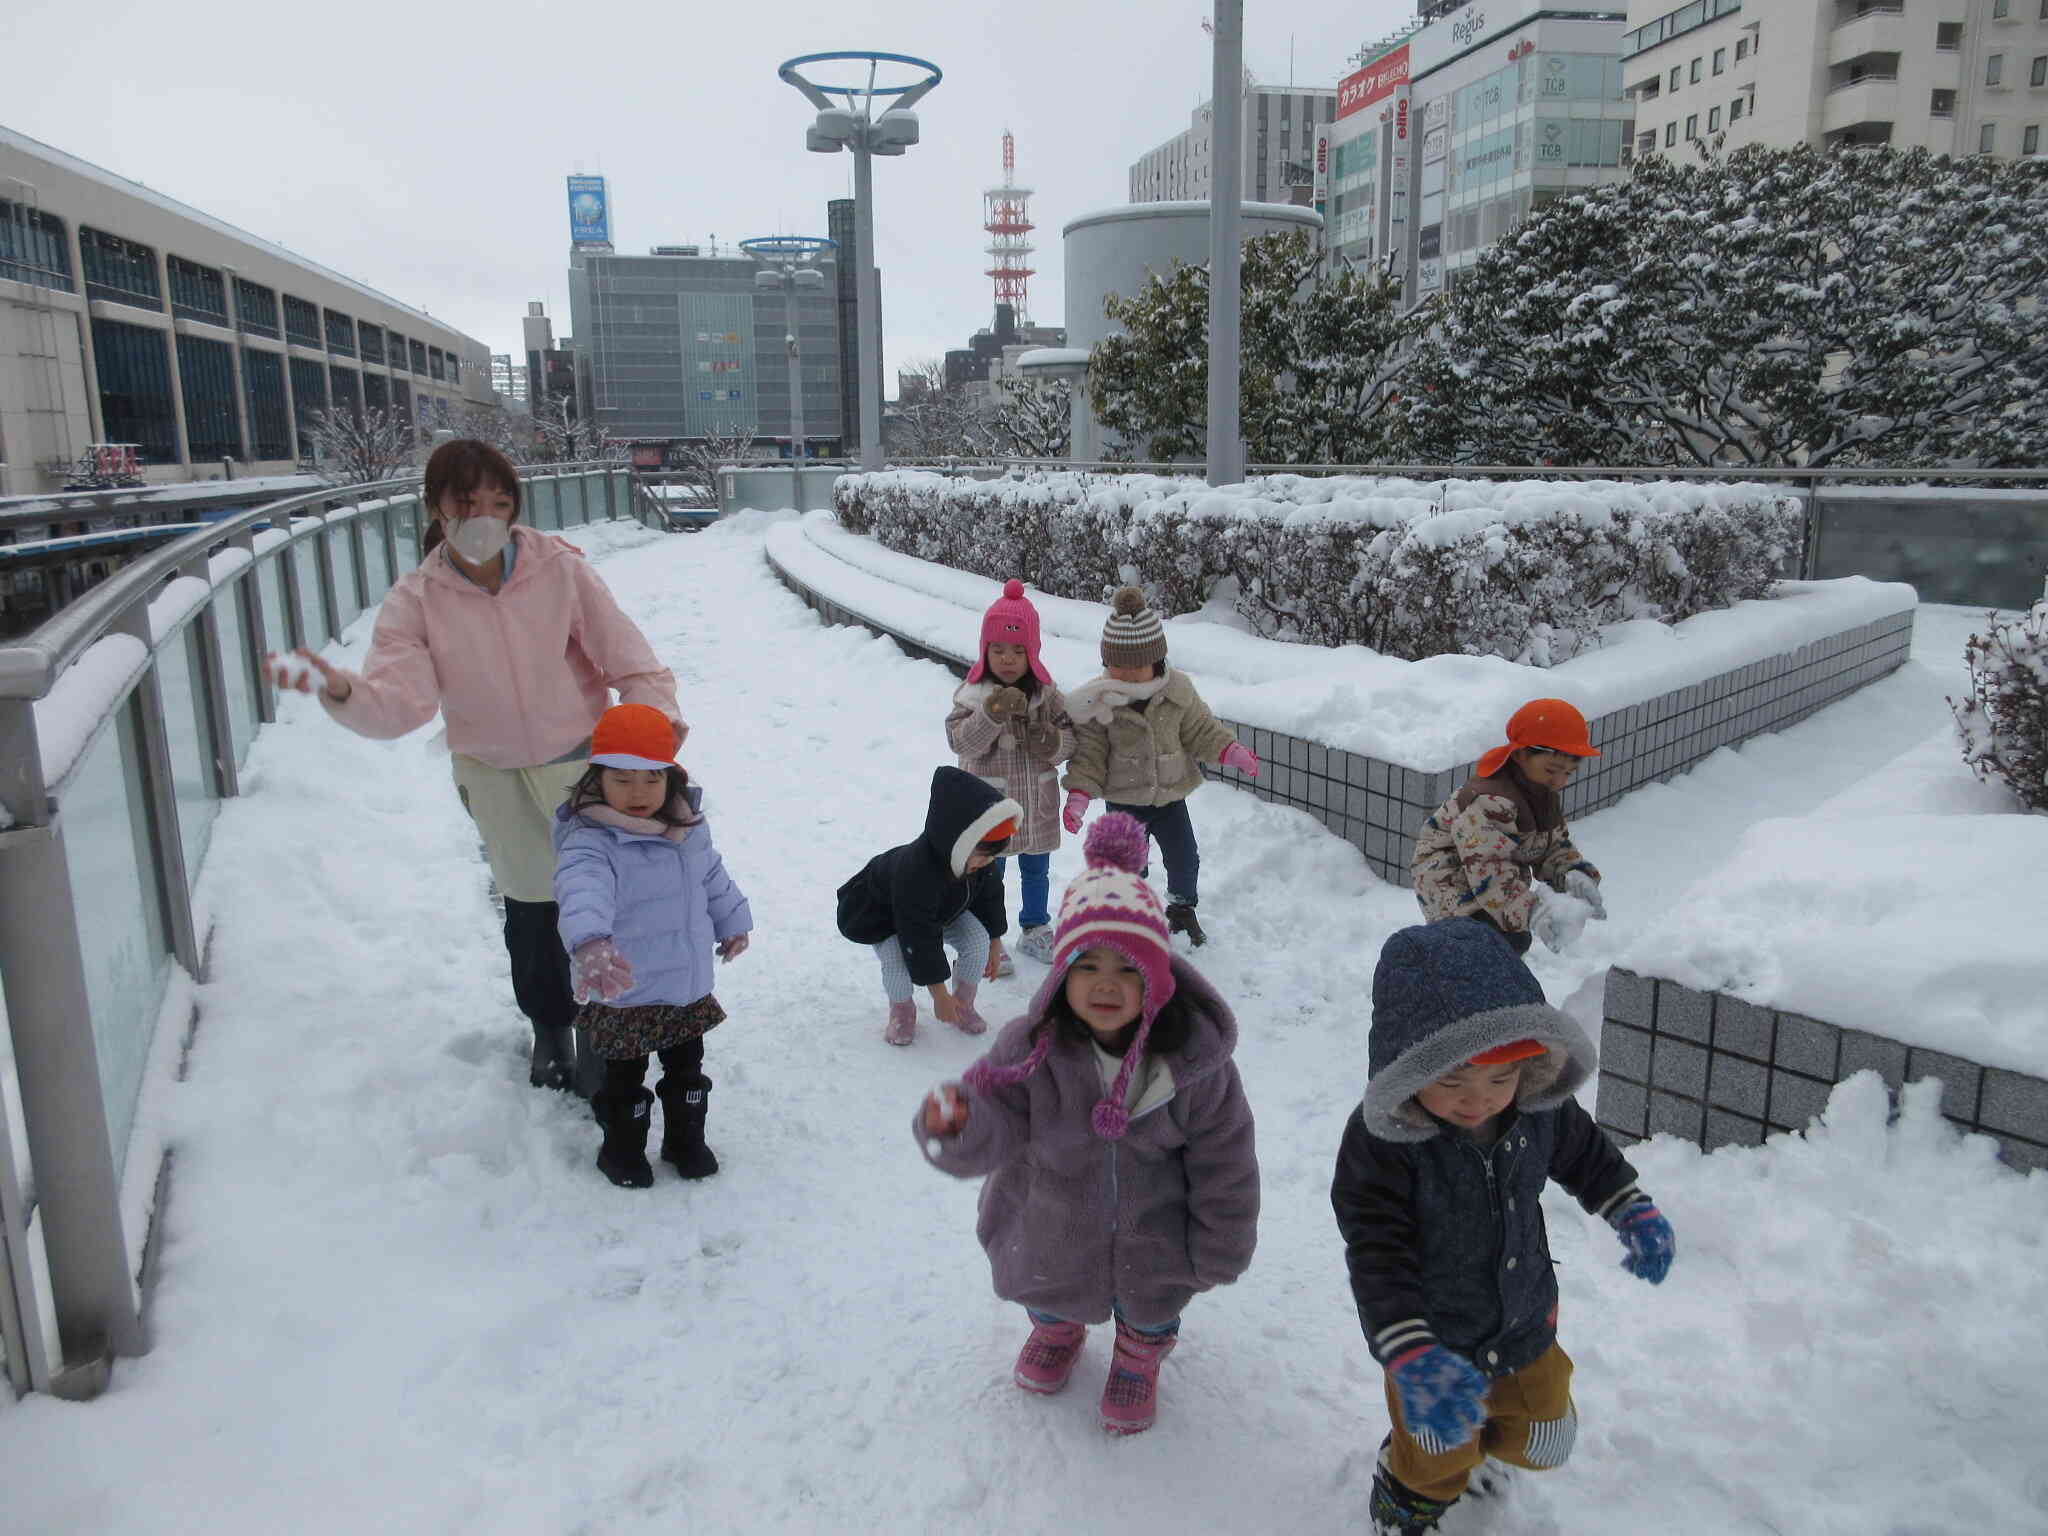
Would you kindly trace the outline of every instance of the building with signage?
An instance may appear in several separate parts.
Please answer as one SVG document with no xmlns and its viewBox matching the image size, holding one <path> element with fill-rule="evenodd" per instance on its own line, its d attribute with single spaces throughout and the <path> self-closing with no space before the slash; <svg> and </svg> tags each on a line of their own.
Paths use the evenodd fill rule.
<svg viewBox="0 0 2048 1536">
<path fill-rule="evenodd" d="M 2048 121 L 2048 7 L 2039 0 L 1918 0 L 1910 9 L 1892 0 L 1717 0 L 1631 0 L 1621 52 L 1636 119 L 1634 153 L 1682 153 L 1694 140 L 1831 147 L 1866 143 L 1923 148 L 1938 154 L 2041 155 Z"/>
<path fill-rule="evenodd" d="M 486 405 L 494 399 L 489 347 L 414 307 L 178 201 L 28 137 L 0 127 L 0 495 L 60 490 L 98 450 L 118 448 L 146 482 L 167 483 L 221 477 L 223 460 L 234 460 L 237 474 L 287 474 L 312 454 L 311 413 L 339 406 L 397 409 L 425 426 L 441 425 L 464 404 Z"/>
<path fill-rule="evenodd" d="M 1291 189 L 1301 188 L 1304 201 L 1312 181 L 1315 144 L 1320 131 L 1330 123 L 1336 110 L 1336 94 L 1328 87 L 1265 86 L 1247 81 L 1243 95 L 1242 196 L 1246 201 L 1285 203 L 1296 200 Z M 1191 114 L 1190 127 L 1143 156 L 1129 168 L 1129 200 L 1136 203 L 1207 200 L 1211 194 L 1211 103 L 1205 102 Z"/>
<path fill-rule="evenodd" d="M 1414 30 L 1384 46 L 1342 82 L 1328 144 L 1331 245 L 1338 260 L 1384 263 L 1401 278 L 1410 304 L 1442 290 L 1534 209 L 1571 191 L 1622 179 L 1633 128 L 1632 105 L 1623 93 L 1619 52 L 1628 17 L 1613 5 L 1555 0 L 1473 0 L 1457 4 L 1428 4 Z"/>
</svg>

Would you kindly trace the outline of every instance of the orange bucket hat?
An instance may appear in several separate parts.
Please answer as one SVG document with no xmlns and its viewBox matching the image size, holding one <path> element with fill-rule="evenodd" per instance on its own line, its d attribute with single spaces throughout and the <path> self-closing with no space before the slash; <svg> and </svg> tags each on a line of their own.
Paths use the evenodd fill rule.
<svg viewBox="0 0 2048 1536">
<path fill-rule="evenodd" d="M 1478 777 L 1491 777 L 1501 770 L 1514 750 L 1526 747 L 1539 747 L 1583 758 L 1602 755 L 1590 743 L 1588 725 L 1582 713 L 1566 700 L 1549 698 L 1534 700 L 1520 707 L 1511 717 L 1507 726 L 1508 744 L 1490 750 L 1478 760 L 1476 768 Z"/>
<path fill-rule="evenodd" d="M 607 709 L 592 732 L 590 762 L 595 765 L 624 769 L 661 770 L 675 765 L 675 729 L 666 715 L 651 706 L 639 704 L 620 704 Z"/>
<path fill-rule="evenodd" d="M 1544 1055 L 1547 1049 L 1541 1041 L 1529 1038 L 1501 1045 L 1482 1052 L 1469 1059 L 1469 1064 L 1480 1066 L 1502 1065 Z"/>
</svg>

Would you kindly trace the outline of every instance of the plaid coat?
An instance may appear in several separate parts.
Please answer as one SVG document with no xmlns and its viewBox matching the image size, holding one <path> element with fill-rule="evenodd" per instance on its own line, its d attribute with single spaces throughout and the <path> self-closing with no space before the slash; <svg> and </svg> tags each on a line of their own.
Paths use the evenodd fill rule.
<svg viewBox="0 0 2048 1536">
<path fill-rule="evenodd" d="M 1056 765 L 1072 756 L 1076 742 L 1064 699 L 1058 689 L 1042 684 L 1032 699 L 1023 725 L 992 720 L 984 709 L 989 698 L 1003 686 L 991 679 L 962 685 L 955 693 L 945 724 L 947 739 L 963 770 L 975 774 L 1024 808 L 1024 820 L 1008 851 L 1013 854 L 1043 854 L 1057 850 L 1061 839 L 1061 802 Z M 1056 733 L 1056 743 L 1050 755 L 1027 750 L 1025 732 L 1034 725 Z"/>
</svg>

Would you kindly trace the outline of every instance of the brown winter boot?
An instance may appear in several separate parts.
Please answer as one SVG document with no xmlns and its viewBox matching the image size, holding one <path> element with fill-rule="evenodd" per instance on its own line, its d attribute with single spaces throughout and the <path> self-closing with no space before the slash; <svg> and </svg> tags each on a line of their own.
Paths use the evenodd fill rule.
<svg viewBox="0 0 2048 1536">
<path fill-rule="evenodd" d="M 1174 903 L 1165 907 L 1170 933 L 1185 933 L 1189 938 L 1192 946 L 1199 947 L 1206 943 L 1206 936 L 1197 918 L 1193 905 Z"/>
</svg>

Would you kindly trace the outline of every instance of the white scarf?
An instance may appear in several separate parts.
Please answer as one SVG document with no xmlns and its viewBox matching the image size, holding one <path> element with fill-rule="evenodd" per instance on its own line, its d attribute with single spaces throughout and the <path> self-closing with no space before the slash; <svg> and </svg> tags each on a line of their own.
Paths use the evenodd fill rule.
<svg viewBox="0 0 2048 1536">
<path fill-rule="evenodd" d="M 1081 723 L 1104 726 L 1109 724 L 1116 710 L 1154 697 L 1168 686 L 1175 674 L 1169 669 L 1162 676 L 1137 683 L 1129 683 L 1105 676 L 1090 681 L 1066 697 L 1070 718 Z"/>
</svg>

